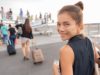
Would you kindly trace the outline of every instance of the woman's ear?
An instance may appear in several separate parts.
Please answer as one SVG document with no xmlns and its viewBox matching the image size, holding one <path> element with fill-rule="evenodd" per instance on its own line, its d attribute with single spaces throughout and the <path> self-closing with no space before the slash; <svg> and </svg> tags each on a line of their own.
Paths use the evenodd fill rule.
<svg viewBox="0 0 100 75">
<path fill-rule="evenodd" d="M 81 31 L 82 30 L 84 29 L 84 25 L 82 23 L 80 26 Z"/>
</svg>

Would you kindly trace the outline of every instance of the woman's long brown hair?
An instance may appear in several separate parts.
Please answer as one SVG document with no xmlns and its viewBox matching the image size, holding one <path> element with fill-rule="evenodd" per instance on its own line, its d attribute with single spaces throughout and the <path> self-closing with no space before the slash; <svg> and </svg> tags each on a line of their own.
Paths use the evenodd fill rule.
<svg viewBox="0 0 100 75">
<path fill-rule="evenodd" d="M 26 32 L 29 33 L 33 30 L 32 29 L 30 25 L 30 22 L 28 18 L 27 17 L 23 26 L 24 27 Z"/>
</svg>

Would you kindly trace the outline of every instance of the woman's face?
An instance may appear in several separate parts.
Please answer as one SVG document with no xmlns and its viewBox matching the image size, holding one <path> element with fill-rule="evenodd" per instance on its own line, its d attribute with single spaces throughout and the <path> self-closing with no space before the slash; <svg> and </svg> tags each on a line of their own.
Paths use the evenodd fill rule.
<svg viewBox="0 0 100 75">
<path fill-rule="evenodd" d="M 58 33 L 59 33 L 63 41 L 64 40 L 68 40 L 72 37 L 78 34 L 79 34 L 80 30 L 80 29 L 76 23 L 77 22 L 73 19 L 72 18 L 68 13 L 64 12 L 64 13 L 59 14 L 57 18 L 58 19 L 57 26 Z"/>
</svg>

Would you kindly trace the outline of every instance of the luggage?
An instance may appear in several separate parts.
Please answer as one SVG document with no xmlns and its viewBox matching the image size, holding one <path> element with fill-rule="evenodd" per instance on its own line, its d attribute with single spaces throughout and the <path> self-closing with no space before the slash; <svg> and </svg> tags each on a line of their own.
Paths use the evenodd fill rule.
<svg viewBox="0 0 100 75">
<path fill-rule="evenodd" d="M 35 46 L 33 47 L 33 44 L 32 45 L 33 48 L 32 49 L 34 49 L 32 50 L 32 59 L 33 59 L 34 64 L 41 63 L 44 61 L 44 56 L 43 55 L 42 49 L 36 47 L 36 43 Z M 33 43 L 33 42 L 32 42 Z"/>
<path fill-rule="evenodd" d="M 8 40 L 7 51 L 9 55 L 15 55 L 16 53 L 15 47 L 12 45 L 11 44 L 10 40 Z"/>
<path fill-rule="evenodd" d="M 34 62 L 34 64 L 41 63 L 44 61 L 44 58 L 42 50 L 38 48 L 34 48 L 36 49 L 32 50 L 32 58 Z"/>
</svg>

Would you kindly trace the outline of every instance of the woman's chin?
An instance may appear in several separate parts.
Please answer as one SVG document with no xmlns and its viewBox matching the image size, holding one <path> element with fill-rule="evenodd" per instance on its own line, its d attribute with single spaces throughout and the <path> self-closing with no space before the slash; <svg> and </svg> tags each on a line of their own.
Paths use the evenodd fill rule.
<svg viewBox="0 0 100 75">
<path fill-rule="evenodd" d="M 68 38 L 60 38 L 64 41 L 68 40 Z"/>
<path fill-rule="evenodd" d="M 63 35 L 60 36 L 63 41 L 70 39 L 69 38 L 69 36 L 61 36 Z"/>
</svg>

